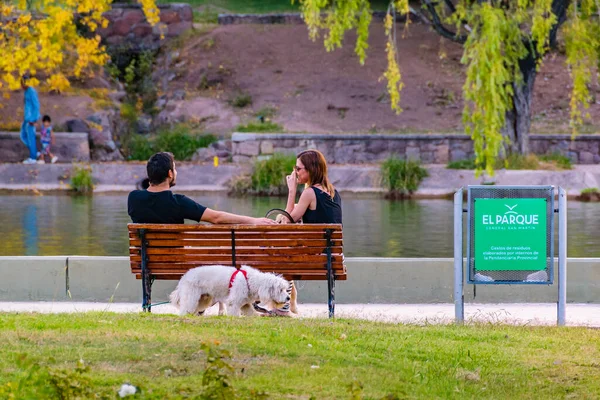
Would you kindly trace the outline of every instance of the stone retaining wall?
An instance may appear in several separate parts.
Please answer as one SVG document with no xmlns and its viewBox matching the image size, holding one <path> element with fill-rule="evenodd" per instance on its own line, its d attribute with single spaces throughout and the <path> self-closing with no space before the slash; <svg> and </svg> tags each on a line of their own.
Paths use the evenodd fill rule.
<svg viewBox="0 0 600 400">
<path fill-rule="evenodd" d="M 278 13 L 274 14 L 218 14 L 218 22 L 220 25 L 243 24 L 303 24 L 304 22 L 301 13 Z M 372 16 L 375 21 L 383 21 L 387 13 L 384 11 L 373 11 Z M 407 19 L 404 15 L 397 14 L 396 21 L 403 22 Z M 411 20 L 417 20 L 411 11 Z"/>
<path fill-rule="evenodd" d="M 255 157 L 271 155 L 276 152 L 295 154 L 309 148 L 315 148 L 323 152 L 329 163 L 340 164 L 356 164 L 380 162 L 394 154 L 402 158 L 417 160 L 427 164 L 441 164 L 474 157 L 473 144 L 469 136 L 462 134 L 333 134 L 329 135 L 319 134 L 268 134 L 234 133 L 232 137 L 232 153 L 234 162 L 249 162 Z M 558 153 L 569 157 L 574 163 L 587 164 L 600 164 L 600 135 L 589 134 L 577 136 L 575 140 L 571 141 L 571 135 L 557 134 L 531 135 L 530 144 L 531 151 L 536 154 L 545 154 Z"/>
<path fill-rule="evenodd" d="M 160 12 L 160 22 L 153 27 L 148 23 L 140 4 L 114 3 L 111 10 L 103 14 L 109 21 L 107 28 L 99 29 L 98 32 L 108 46 L 120 45 L 127 42 L 128 43 L 142 44 L 149 47 L 156 46 L 161 39 L 161 34 L 165 37 L 173 37 L 178 36 L 187 30 L 193 28 L 193 15 L 191 5 L 182 3 L 162 4 L 158 5 Z"/>
<path fill-rule="evenodd" d="M 90 161 L 90 155 L 88 133 L 70 133 L 54 132 L 55 142 L 51 149 L 52 153 L 58 156 L 60 163 L 64 162 L 79 161 Z M 0 132 L 0 162 L 20 162 L 27 158 L 29 154 L 27 147 L 20 141 L 20 132 Z M 38 150 L 41 149 L 39 132 L 37 138 Z"/>
</svg>

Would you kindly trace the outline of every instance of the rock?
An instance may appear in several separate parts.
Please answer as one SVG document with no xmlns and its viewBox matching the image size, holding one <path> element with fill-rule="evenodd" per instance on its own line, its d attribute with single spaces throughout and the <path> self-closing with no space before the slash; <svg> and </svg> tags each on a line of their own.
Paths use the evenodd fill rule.
<svg viewBox="0 0 600 400">
<path fill-rule="evenodd" d="M 270 141 L 262 141 L 260 145 L 260 154 L 263 154 L 268 155 L 273 154 L 274 150 L 273 147 L 273 143 Z"/>
<path fill-rule="evenodd" d="M 257 156 L 260 154 L 259 143 L 254 141 L 244 141 L 237 143 L 237 144 L 235 153 L 239 155 L 248 156 Z"/>
<path fill-rule="evenodd" d="M 126 94 L 126 92 L 124 91 L 119 90 L 119 91 L 112 92 L 108 94 L 108 97 L 114 102 L 120 102 L 125 98 Z"/>
<path fill-rule="evenodd" d="M 155 104 L 155 108 L 162 110 L 166 105 L 168 101 L 166 96 L 165 95 L 161 95 L 157 100 Z"/>
<path fill-rule="evenodd" d="M 176 90 L 173 94 L 172 98 L 176 101 L 180 101 L 185 100 L 186 94 L 185 90 Z"/>
<path fill-rule="evenodd" d="M 122 161 L 125 159 L 119 151 L 109 151 L 104 148 L 95 148 L 91 150 L 91 156 L 92 160 L 97 161 Z"/>
<path fill-rule="evenodd" d="M 192 29 L 193 25 L 192 21 L 184 21 L 182 22 L 174 23 L 169 25 L 168 27 L 168 31 L 167 36 L 170 37 L 175 37 L 180 35 L 188 30 Z"/>
<path fill-rule="evenodd" d="M 232 111 L 230 107 L 219 100 L 208 98 L 199 97 L 183 101 L 177 101 L 173 100 L 169 101 L 165 109 L 159 113 L 156 119 L 157 124 L 160 125 L 182 122 L 202 123 L 205 130 L 209 132 L 217 133 L 227 133 L 232 131 L 236 126 L 240 124 L 240 118 Z"/>
<path fill-rule="evenodd" d="M 166 36 L 168 32 L 168 25 L 162 22 L 159 22 L 153 26 L 152 34 L 156 36 Z"/>
<path fill-rule="evenodd" d="M 136 122 L 136 132 L 140 134 L 146 134 L 150 132 L 152 124 L 152 117 L 146 114 L 144 114 L 139 117 Z"/>
<path fill-rule="evenodd" d="M 579 155 L 579 162 L 582 164 L 593 164 L 594 162 L 594 155 L 591 153 L 587 151 L 581 151 Z"/>
<path fill-rule="evenodd" d="M 90 132 L 90 128 L 86 122 L 80 119 L 73 119 L 65 121 L 66 128 L 68 132 L 88 133 Z"/>
<path fill-rule="evenodd" d="M 181 22 L 181 18 L 179 14 L 180 13 L 175 10 L 165 10 L 160 12 L 160 22 L 167 24 L 175 23 L 177 22 Z"/>
<path fill-rule="evenodd" d="M 152 26 L 146 23 L 141 23 L 143 24 L 138 24 L 133 28 L 132 33 L 136 36 L 140 38 L 143 38 L 152 34 L 153 30 Z"/>
<path fill-rule="evenodd" d="M 217 156 L 217 153 L 215 149 L 211 147 L 206 147 L 208 148 L 202 148 L 198 149 L 191 159 L 193 161 L 201 162 L 212 161 L 215 156 Z"/>
</svg>

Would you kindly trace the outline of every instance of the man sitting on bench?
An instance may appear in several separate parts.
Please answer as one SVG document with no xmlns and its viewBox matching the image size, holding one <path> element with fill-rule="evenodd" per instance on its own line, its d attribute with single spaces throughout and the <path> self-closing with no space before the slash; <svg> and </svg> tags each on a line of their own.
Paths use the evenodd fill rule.
<svg viewBox="0 0 600 400">
<path fill-rule="evenodd" d="M 257 218 L 239 215 L 210 209 L 181 194 L 174 194 L 170 189 L 176 184 L 177 172 L 173 155 L 166 152 L 160 152 L 155 154 L 148 160 L 147 167 L 149 186 L 146 190 L 133 190 L 128 197 L 128 213 L 134 223 L 183 224 L 185 219 L 193 220 L 198 222 L 202 221 L 217 224 L 252 224 L 256 225 L 277 224 L 274 220 L 266 218 Z"/>
</svg>

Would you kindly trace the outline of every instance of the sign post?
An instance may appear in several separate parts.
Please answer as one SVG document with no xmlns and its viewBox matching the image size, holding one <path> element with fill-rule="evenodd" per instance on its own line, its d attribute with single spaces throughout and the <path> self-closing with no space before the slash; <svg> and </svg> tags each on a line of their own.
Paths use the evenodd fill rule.
<svg viewBox="0 0 600 400">
<path fill-rule="evenodd" d="M 552 285 L 554 277 L 554 213 L 559 212 L 559 251 L 558 324 L 565 325 L 564 308 L 566 301 L 566 192 L 559 187 L 559 210 L 554 209 L 555 188 L 551 186 L 471 186 L 467 187 L 468 199 L 467 209 L 463 209 L 462 189 L 455 194 L 454 215 L 455 305 L 455 314 L 457 323 L 462 323 L 464 319 L 462 232 L 462 213 L 467 211 L 467 282 L 471 284 L 539 284 Z"/>
</svg>

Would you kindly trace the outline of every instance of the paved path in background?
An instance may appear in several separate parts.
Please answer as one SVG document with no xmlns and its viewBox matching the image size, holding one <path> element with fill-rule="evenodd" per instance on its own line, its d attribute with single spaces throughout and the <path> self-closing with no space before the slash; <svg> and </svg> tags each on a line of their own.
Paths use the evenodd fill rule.
<svg viewBox="0 0 600 400">
<path fill-rule="evenodd" d="M 569 196 L 577 196 L 583 188 L 600 187 L 600 165 L 575 165 L 572 170 L 558 171 L 498 170 L 493 178 L 486 178 L 487 181 L 493 181 L 497 185 L 550 185 L 561 186 L 566 189 Z M 69 191 L 69 177 L 72 168 L 71 164 L 26 165 L 18 164 L 0 164 L 0 190 L 9 191 Z M 177 164 L 178 180 L 176 191 L 181 192 L 206 191 L 228 191 L 227 182 L 233 177 L 251 170 L 251 165 L 222 164 L 216 168 L 210 163 L 200 164 L 182 162 Z M 91 163 L 93 177 L 95 184 L 95 192 L 128 192 L 134 189 L 136 183 L 146 175 L 145 164 L 138 162 L 128 163 Z M 475 176 L 474 171 L 464 170 L 448 170 L 445 165 L 426 165 L 429 175 L 423 181 L 415 193 L 416 197 L 443 197 L 454 192 L 461 187 L 481 184 L 484 178 Z M 333 165 L 329 166 L 330 179 L 341 192 L 361 193 L 381 193 L 379 165 Z"/>
<path fill-rule="evenodd" d="M 336 316 L 340 318 L 352 318 L 394 323 L 425 324 L 446 324 L 454 322 L 454 304 L 337 304 L 336 309 Z M 555 325 L 557 318 L 556 304 L 534 304 L 513 303 L 509 304 L 466 304 L 465 309 L 466 322 L 501 323 L 520 325 Z M 76 312 L 99 311 L 122 313 L 141 312 L 140 304 L 127 303 L 52 302 L 0 302 L 0 312 L 72 313 Z M 572 326 L 579 326 L 600 327 L 600 304 L 568 304 L 566 309 L 567 325 Z M 327 318 L 327 304 L 301 304 L 300 309 L 302 318 Z M 176 313 L 176 309 L 169 304 L 154 306 L 152 313 Z M 215 306 L 208 310 L 206 315 L 216 315 L 218 308 Z"/>
</svg>

